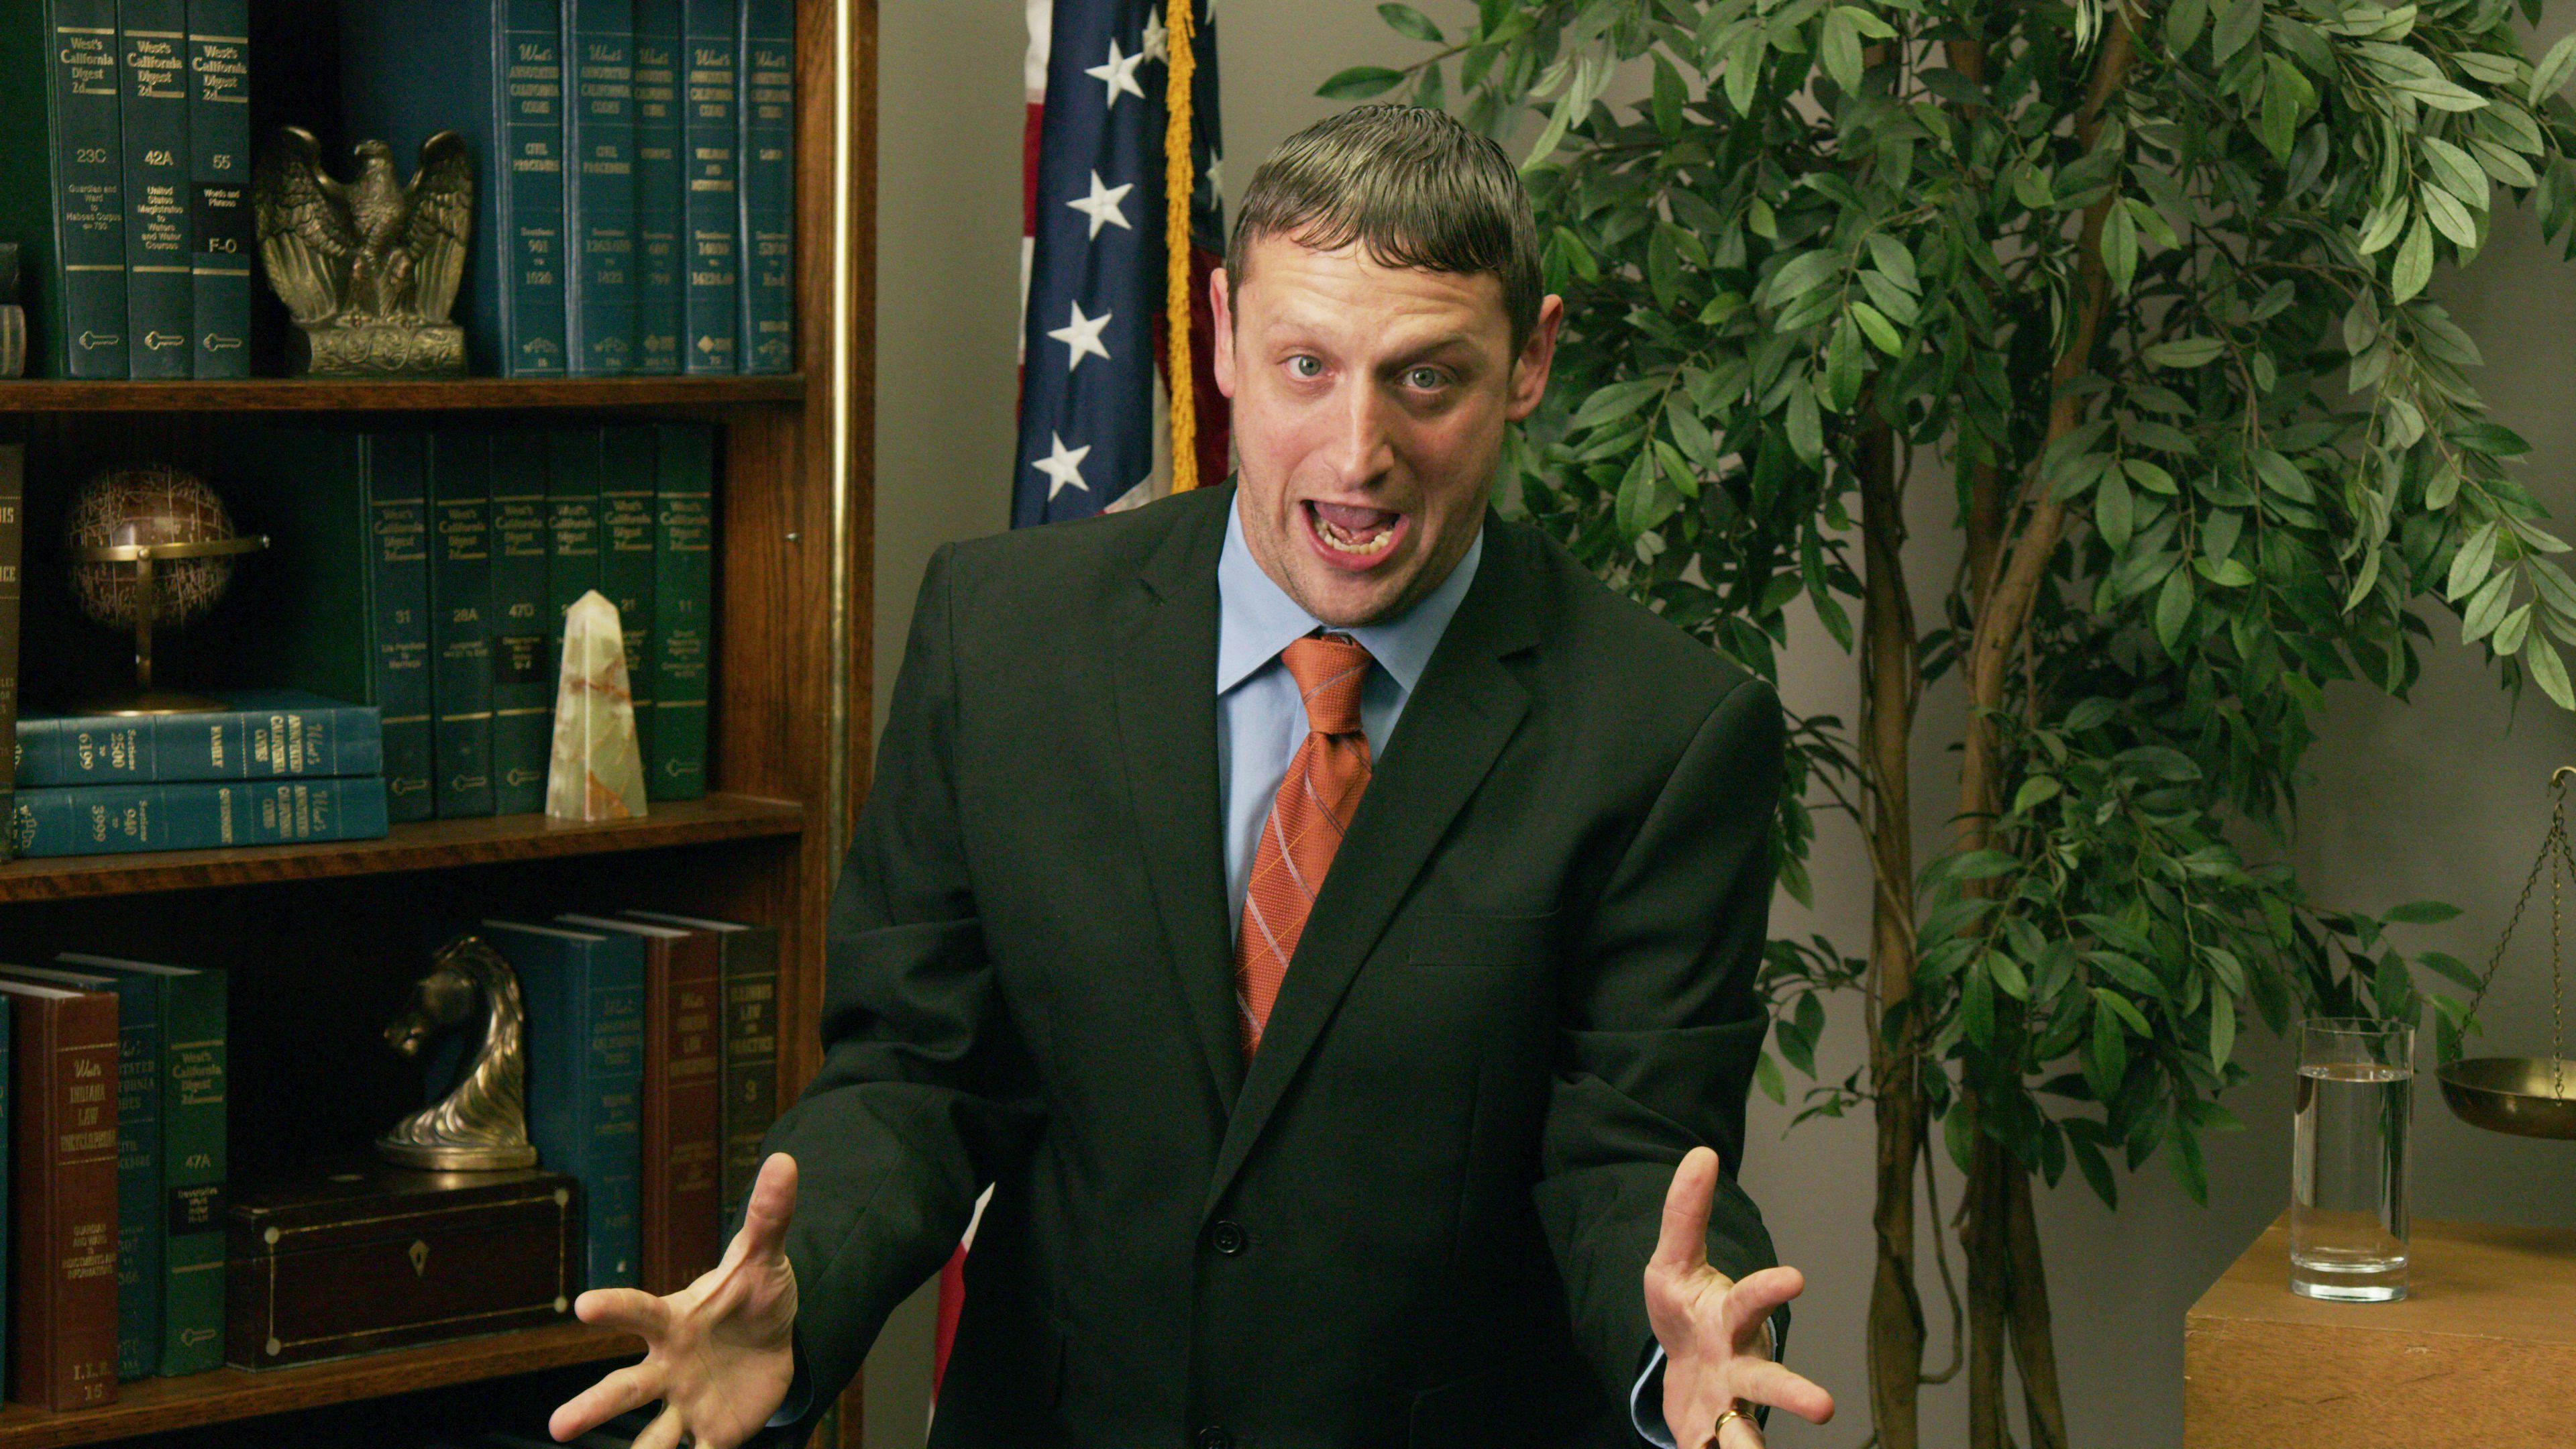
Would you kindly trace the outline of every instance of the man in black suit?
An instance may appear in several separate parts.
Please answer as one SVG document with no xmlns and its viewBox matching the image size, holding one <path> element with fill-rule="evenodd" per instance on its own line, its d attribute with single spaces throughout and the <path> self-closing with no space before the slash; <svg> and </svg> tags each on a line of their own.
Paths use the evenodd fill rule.
<svg viewBox="0 0 2576 1449">
<path fill-rule="evenodd" d="M 724 1264 L 678 1295 L 590 1292 L 579 1315 L 643 1334 L 653 1351 L 556 1412 L 558 1437 L 659 1398 L 641 1449 L 730 1445 L 809 1421 L 850 1379 L 889 1312 L 943 1263 L 989 1184 L 932 1444 L 962 1449 L 1685 1444 L 1757 1449 L 1760 1405 L 1826 1420 L 1831 1396 L 1775 1361 L 1801 1276 L 1775 1262 L 1758 1209 L 1736 1186 L 1747 1086 L 1767 1019 L 1754 985 L 1765 941 L 1784 724 L 1772 687 L 1597 583 L 1550 539 L 1487 508 L 1506 428 L 1540 403 L 1563 311 L 1540 287 L 1529 204 L 1501 151 L 1434 111 L 1368 106 L 1288 141 L 1254 180 L 1215 296 L 1220 384 L 1233 400 L 1238 480 L 1129 512 L 942 549 L 924 580 L 874 783 L 831 909 L 822 1073 L 769 1136 L 769 1158 Z"/>
</svg>

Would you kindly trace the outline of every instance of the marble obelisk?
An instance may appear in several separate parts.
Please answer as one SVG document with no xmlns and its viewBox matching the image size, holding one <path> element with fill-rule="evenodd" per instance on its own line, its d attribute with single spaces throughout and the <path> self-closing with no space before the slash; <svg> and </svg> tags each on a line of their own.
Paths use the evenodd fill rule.
<svg viewBox="0 0 2576 1449">
<path fill-rule="evenodd" d="M 597 590 L 587 592 L 567 610 L 545 813 L 554 819 L 600 821 L 643 816 L 646 812 L 645 787 L 618 609 Z"/>
</svg>

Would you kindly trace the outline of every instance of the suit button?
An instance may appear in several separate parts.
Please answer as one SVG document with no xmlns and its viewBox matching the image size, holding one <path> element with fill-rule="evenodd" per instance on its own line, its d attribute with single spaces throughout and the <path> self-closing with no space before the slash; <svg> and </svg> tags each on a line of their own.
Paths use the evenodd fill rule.
<svg viewBox="0 0 2576 1449">
<path fill-rule="evenodd" d="M 1232 1220 L 1220 1220 L 1214 1224 L 1211 1233 L 1211 1245 L 1220 1255 L 1235 1256 L 1242 1254 L 1248 1246 L 1248 1234 L 1242 1226 Z"/>
<path fill-rule="evenodd" d="M 1236 1441 L 1234 1435 L 1223 1427 L 1211 1425 L 1201 1429 L 1196 1437 L 1198 1449 L 1234 1449 Z"/>
</svg>

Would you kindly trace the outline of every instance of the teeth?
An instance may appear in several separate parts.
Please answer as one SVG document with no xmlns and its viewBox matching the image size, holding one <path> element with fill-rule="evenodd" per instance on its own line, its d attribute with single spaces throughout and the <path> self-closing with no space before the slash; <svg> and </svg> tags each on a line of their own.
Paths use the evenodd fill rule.
<svg viewBox="0 0 2576 1449">
<path fill-rule="evenodd" d="M 1368 556 L 1384 552 L 1391 545 L 1395 531 L 1393 524 L 1386 525 L 1364 541 L 1317 515 L 1314 520 L 1317 535 L 1329 546 L 1337 551 L 1356 556 Z"/>
</svg>

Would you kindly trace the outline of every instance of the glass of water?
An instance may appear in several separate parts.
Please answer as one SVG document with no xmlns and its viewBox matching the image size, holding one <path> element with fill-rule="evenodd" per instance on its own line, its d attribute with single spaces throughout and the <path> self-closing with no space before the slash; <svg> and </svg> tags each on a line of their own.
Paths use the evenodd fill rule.
<svg viewBox="0 0 2576 1449">
<path fill-rule="evenodd" d="M 2295 1122 L 2290 1287 L 2302 1296 L 2343 1301 L 2390 1301 L 2406 1297 L 2409 1232 L 2407 1189 L 2410 1124 L 2414 1079 L 2412 1026 L 2363 1018 L 2310 1018 L 2303 1024 Z"/>
</svg>

